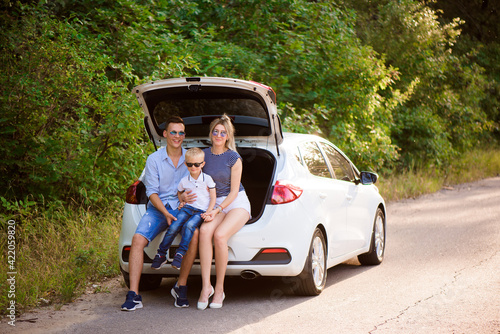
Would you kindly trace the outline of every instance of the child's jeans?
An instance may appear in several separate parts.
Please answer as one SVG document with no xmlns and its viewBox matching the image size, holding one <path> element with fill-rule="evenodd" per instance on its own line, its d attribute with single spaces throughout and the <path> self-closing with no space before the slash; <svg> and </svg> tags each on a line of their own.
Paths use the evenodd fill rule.
<svg viewBox="0 0 500 334">
<path fill-rule="evenodd" d="M 161 255 L 166 255 L 167 250 L 168 250 L 177 234 L 181 231 L 181 240 L 177 252 L 183 255 L 187 252 L 189 244 L 196 229 L 200 226 L 204 219 L 200 215 L 206 211 L 198 209 L 186 204 L 179 211 L 177 215 L 177 220 L 173 221 L 168 228 L 163 240 L 160 245 L 157 253 Z"/>
</svg>

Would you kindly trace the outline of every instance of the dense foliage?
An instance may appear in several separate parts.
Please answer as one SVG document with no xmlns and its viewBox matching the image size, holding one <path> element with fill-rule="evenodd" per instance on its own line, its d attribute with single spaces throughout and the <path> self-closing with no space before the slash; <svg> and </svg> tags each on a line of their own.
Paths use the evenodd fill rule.
<svg viewBox="0 0 500 334">
<path fill-rule="evenodd" d="M 451 49 L 457 41 L 460 33 L 459 27 L 463 22 L 457 18 L 445 24 L 440 24 L 436 12 L 420 3 L 410 0 L 393 1 L 387 0 L 372 2 L 368 0 L 357 0 L 350 3 L 359 12 L 357 28 L 360 38 L 366 43 L 372 45 L 377 52 L 385 55 L 386 62 L 397 68 L 400 78 L 390 87 L 394 90 L 411 91 L 410 98 L 398 106 L 392 111 L 394 123 L 391 129 L 391 139 L 401 149 L 402 159 L 406 164 L 423 163 L 445 164 L 452 155 L 476 145 L 487 137 L 492 129 L 493 123 L 482 108 L 482 103 L 487 97 L 488 80 L 483 74 L 484 70 L 468 57 L 455 52 Z"/>
<path fill-rule="evenodd" d="M 500 75 L 498 33 L 473 32 L 461 12 L 445 15 L 451 1 L 381 0 L 317 1 L 295 0 L 258 1 L 159 0 L 155 1 L 118 0 L 114 1 L 61 0 L 57 1 L 2 1 L 0 7 L 0 58 L 2 91 L 0 95 L 0 171 L 3 190 L 0 196 L 9 200 L 53 198 L 101 207 L 116 199 L 139 173 L 152 146 L 148 146 L 142 127 L 142 113 L 130 92 L 131 87 L 147 80 L 184 76 L 221 76 L 255 80 L 272 86 L 277 93 L 283 125 L 292 131 L 317 132 L 329 138 L 349 154 L 361 168 L 388 172 L 400 166 L 445 165 L 450 158 L 464 150 L 499 138 Z M 498 7 L 487 18 L 473 26 L 490 25 L 498 30 Z"/>
</svg>

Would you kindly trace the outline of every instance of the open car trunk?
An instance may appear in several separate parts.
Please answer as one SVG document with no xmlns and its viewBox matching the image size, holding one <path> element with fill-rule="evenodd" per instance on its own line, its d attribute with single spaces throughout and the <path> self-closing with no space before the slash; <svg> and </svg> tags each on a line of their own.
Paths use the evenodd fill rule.
<svg viewBox="0 0 500 334">
<path fill-rule="evenodd" d="M 251 204 L 251 213 L 252 217 L 246 224 L 250 224 L 258 220 L 262 214 L 266 205 L 272 194 L 272 179 L 276 165 L 275 157 L 267 150 L 256 148 L 238 148 L 238 153 L 242 156 L 243 164 L 242 183 L 244 187 Z M 148 200 L 145 191 L 145 187 L 142 183 L 137 188 L 137 197 L 141 204 L 146 204 Z"/>
<path fill-rule="evenodd" d="M 281 124 L 277 112 L 275 92 L 269 87 L 256 82 L 226 78 L 199 77 L 197 78 L 182 78 L 162 80 L 143 84 L 133 89 L 138 101 L 144 112 L 144 124 L 148 134 L 155 147 L 160 147 L 166 145 L 166 140 L 163 136 L 163 131 L 167 120 L 173 116 L 180 116 L 185 121 L 186 139 L 200 138 L 208 136 L 210 122 L 224 114 L 230 117 L 235 128 L 235 137 L 240 138 L 256 137 L 279 145 L 283 139 Z"/>
<path fill-rule="evenodd" d="M 272 194 L 272 179 L 276 165 L 276 161 L 273 155 L 267 150 L 255 148 L 239 148 L 237 152 L 242 156 L 243 164 L 242 182 L 248 197 L 251 204 L 251 213 L 252 217 L 247 224 L 255 222 L 262 214 L 266 205 Z"/>
</svg>

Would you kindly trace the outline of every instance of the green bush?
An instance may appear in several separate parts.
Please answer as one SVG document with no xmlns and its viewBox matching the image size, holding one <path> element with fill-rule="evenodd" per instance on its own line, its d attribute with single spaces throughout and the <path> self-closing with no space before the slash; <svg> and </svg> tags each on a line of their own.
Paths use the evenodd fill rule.
<svg viewBox="0 0 500 334">
<path fill-rule="evenodd" d="M 5 88 L 0 95 L 1 122 L 0 153 L 2 157 L 0 178 L 6 192 L 4 196 L 11 198 L 23 198 L 30 195 L 38 200 L 42 197 L 71 200 L 88 205 L 106 205 L 109 200 L 121 194 L 142 167 L 145 156 L 141 113 L 130 91 L 130 86 L 136 82 L 128 66 L 115 64 L 112 58 L 96 51 L 102 46 L 99 39 L 86 39 L 74 24 L 52 18 L 43 11 L 34 11 L 12 23 L 11 29 L 1 36 L 2 51 L 0 57 L 3 68 L 0 84 Z M 107 76 L 110 70 L 121 72 L 121 79 L 115 80 Z"/>
<path fill-rule="evenodd" d="M 488 136 L 494 124 L 483 109 L 483 102 L 486 97 L 487 88 L 490 84 L 483 75 L 484 70 L 468 57 L 454 54 L 453 47 L 459 38 L 460 33 L 459 26 L 464 22 L 456 18 L 445 24 L 441 24 L 435 11 L 421 3 L 413 0 L 371 2 L 367 0 L 355 0 L 351 4 L 358 14 L 358 23 L 356 27 L 363 42 L 372 46 L 378 52 L 384 55 L 387 62 L 396 68 L 399 73 L 399 79 L 393 83 L 394 91 L 387 91 L 382 95 L 391 95 L 395 91 L 409 92 L 408 99 L 397 105 L 392 112 L 394 122 L 390 130 L 392 140 L 401 150 L 401 163 L 405 166 L 428 164 L 445 166 L 450 158 L 463 151 L 477 145 Z"/>
</svg>

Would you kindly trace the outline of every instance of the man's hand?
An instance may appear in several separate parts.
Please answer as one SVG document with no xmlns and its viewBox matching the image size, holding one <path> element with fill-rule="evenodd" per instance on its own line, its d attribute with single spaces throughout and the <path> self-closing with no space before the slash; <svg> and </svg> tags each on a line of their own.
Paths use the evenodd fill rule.
<svg viewBox="0 0 500 334">
<path fill-rule="evenodd" d="M 183 192 L 180 196 L 181 196 L 181 202 L 184 202 L 190 204 L 194 203 L 197 197 L 198 196 L 194 193 L 192 193 L 192 190 L 191 190 Z"/>
<path fill-rule="evenodd" d="M 178 219 L 171 214 L 167 212 L 167 214 L 165 214 L 165 215 L 167 222 L 168 226 L 170 226 L 172 222 L 172 221 L 176 221 Z"/>
</svg>

